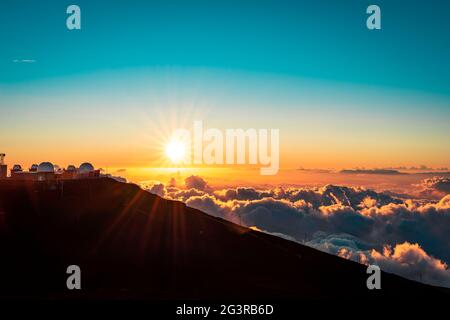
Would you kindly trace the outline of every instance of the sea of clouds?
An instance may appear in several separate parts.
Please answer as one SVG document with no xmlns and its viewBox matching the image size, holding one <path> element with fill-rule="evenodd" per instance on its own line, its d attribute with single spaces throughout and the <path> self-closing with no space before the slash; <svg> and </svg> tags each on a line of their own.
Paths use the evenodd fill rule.
<svg viewBox="0 0 450 320">
<path fill-rule="evenodd" d="M 450 287 L 450 271 L 448 267 L 450 260 L 450 179 L 438 177 L 423 180 L 416 188 L 414 195 L 407 199 L 394 196 L 390 193 L 378 192 L 364 188 L 329 185 L 313 188 L 277 188 L 261 190 L 250 187 L 242 187 L 223 189 L 217 189 L 209 185 L 201 176 L 189 176 L 181 186 L 173 179 L 167 184 L 157 183 L 147 187 L 147 191 L 165 198 L 184 202 L 189 206 L 210 214 L 260 231 L 269 233 L 316 248 L 320 250 L 365 264 L 375 264 L 380 266 L 382 270 L 400 275 L 410 279 L 434 285 Z"/>
</svg>

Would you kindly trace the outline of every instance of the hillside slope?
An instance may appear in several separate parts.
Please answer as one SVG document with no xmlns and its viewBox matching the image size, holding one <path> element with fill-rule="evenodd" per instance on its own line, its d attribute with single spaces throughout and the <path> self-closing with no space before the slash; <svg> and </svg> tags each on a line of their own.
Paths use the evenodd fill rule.
<svg viewBox="0 0 450 320">
<path fill-rule="evenodd" d="M 165 200 L 144 191 L 135 185 L 120 183 L 110 179 L 67 181 L 55 187 L 44 183 L 0 181 L 0 298 L 52 298 L 61 299 L 80 298 L 149 299 L 153 300 L 176 299 L 288 299 L 411 298 L 448 298 L 448 290 L 424 285 L 387 273 L 382 273 L 382 290 L 369 291 L 366 287 L 367 274 L 364 266 L 293 242 L 247 229 L 187 207 L 183 203 Z M 82 272 L 82 290 L 66 290 L 66 267 L 73 264 L 80 265 Z"/>
</svg>

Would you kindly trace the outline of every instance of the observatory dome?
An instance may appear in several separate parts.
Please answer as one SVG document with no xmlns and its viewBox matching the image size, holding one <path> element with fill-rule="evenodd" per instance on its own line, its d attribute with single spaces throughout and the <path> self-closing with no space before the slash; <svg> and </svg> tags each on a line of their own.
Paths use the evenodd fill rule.
<svg viewBox="0 0 450 320">
<path fill-rule="evenodd" d="M 67 171 L 72 171 L 70 172 L 76 171 L 76 167 L 74 165 L 70 165 L 67 167 Z"/>
<path fill-rule="evenodd" d="M 29 171 L 32 172 L 36 172 L 38 169 L 38 165 L 37 164 L 33 164 L 30 168 Z"/>
<path fill-rule="evenodd" d="M 37 171 L 39 173 L 53 173 L 54 171 L 54 165 L 49 162 L 43 162 L 38 166 Z"/>
<path fill-rule="evenodd" d="M 17 171 L 22 171 L 22 169 L 21 165 L 16 164 L 16 165 L 13 166 L 12 171 L 19 172 Z"/>
<path fill-rule="evenodd" d="M 95 170 L 93 165 L 90 163 L 86 163 L 88 162 L 81 164 L 79 168 L 79 173 L 86 173 L 93 172 Z"/>
</svg>

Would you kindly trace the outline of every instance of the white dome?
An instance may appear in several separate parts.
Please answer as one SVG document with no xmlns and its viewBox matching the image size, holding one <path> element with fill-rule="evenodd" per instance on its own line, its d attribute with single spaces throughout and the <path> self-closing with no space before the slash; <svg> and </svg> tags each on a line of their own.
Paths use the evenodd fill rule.
<svg viewBox="0 0 450 320">
<path fill-rule="evenodd" d="M 67 167 L 67 171 L 76 171 L 76 167 L 74 165 L 70 165 Z"/>
<path fill-rule="evenodd" d="M 53 173 L 54 171 L 54 165 L 49 162 L 44 162 L 40 164 L 37 169 L 37 172 L 42 173 Z"/>
<path fill-rule="evenodd" d="M 36 172 L 38 168 L 38 165 L 37 164 L 33 164 L 30 168 L 29 171 L 34 172 Z"/>
<path fill-rule="evenodd" d="M 22 171 L 22 169 L 21 165 L 16 164 L 16 165 L 13 166 L 12 171 L 17 171 L 15 172 L 19 171 Z"/>
<path fill-rule="evenodd" d="M 95 170 L 93 165 L 90 163 L 86 163 L 88 162 L 81 164 L 79 168 L 79 173 L 89 173 L 94 171 Z"/>
</svg>

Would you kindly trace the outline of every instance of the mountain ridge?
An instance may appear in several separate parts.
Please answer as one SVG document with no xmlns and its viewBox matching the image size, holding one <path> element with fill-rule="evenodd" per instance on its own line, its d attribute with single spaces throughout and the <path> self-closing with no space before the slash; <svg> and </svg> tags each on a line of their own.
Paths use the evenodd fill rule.
<svg viewBox="0 0 450 320">
<path fill-rule="evenodd" d="M 264 233 L 252 230 L 188 207 L 184 203 L 164 199 L 143 190 L 136 185 L 123 183 L 106 178 L 68 181 L 55 184 L 35 182 L 0 181 L 0 247 L 4 260 L 0 267 L 0 299 L 26 298 L 35 299 L 133 299 L 156 300 L 273 299 L 286 300 L 309 299 L 355 299 L 420 298 L 448 298 L 449 290 L 419 283 L 385 272 L 381 276 L 382 290 L 368 290 L 366 286 L 367 273 L 364 265 L 325 253 L 309 247 Z M 73 264 L 79 265 L 82 272 L 82 290 L 71 290 L 66 289 L 66 267 Z"/>
</svg>

